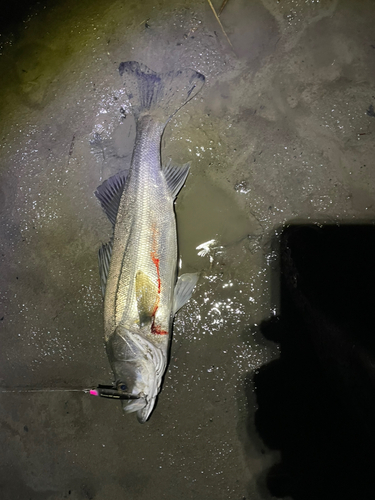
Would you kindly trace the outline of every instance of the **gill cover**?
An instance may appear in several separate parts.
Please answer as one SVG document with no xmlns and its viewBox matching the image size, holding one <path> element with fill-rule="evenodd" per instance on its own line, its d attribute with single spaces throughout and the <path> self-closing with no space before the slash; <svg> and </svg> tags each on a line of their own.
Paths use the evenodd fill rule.
<svg viewBox="0 0 375 500">
<path fill-rule="evenodd" d="M 142 423 L 146 421 L 151 413 L 156 401 L 160 388 L 162 376 L 166 365 L 166 361 L 162 351 L 141 335 L 130 331 L 120 325 L 109 338 L 106 344 L 107 353 L 115 378 L 116 386 L 125 385 L 128 393 L 138 396 L 138 399 L 132 400 L 122 400 L 122 405 L 123 409 L 126 413 L 137 412 L 138 420 Z"/>
</svg>

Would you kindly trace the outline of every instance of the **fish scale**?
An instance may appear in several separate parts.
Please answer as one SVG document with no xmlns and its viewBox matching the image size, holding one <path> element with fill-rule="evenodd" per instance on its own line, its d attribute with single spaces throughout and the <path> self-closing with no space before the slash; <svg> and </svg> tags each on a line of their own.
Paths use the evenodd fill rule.
<svg viewBox="0 0 375 500">
<path fill-rule="evenodd" d="M 154 135 L 146 121 L 145 130 L 141 130 L 139 134 L 142 140 L 136 141 L 134 156 L 134 175 L 129 177 L 129 182 L 123 193 L 118 214 L 118 223 L 115 229 L 115 236 L 112 259 L 116 258 L 118 252 L 122 257 L 121 264 L 122 268 L 120 278 L 117 283 L 116 290 L 108 294 L 109 305 L 104 308 L 111 314 L 115 310 L 115 318 L 110 317 L 110 329 L 106 336 L 111 334 L 112 325 L 122 323 L 125 327 L 129 327 L 137 321 L 138 315 L 135 300 L 135 285 L 134 276 L 140 268 L 148 275 L 156 287 L 158 278 L 157 272 L 151 257 L 153 246 L 153 236 L 151 228 L 155 227 L 155 231 L 159 236 L 157 243 L 158 248 L 168 248 L 170 252 L 158 253 L 160 261 L 160 278 L 166 293 L 162 294 L 159 309 L 165 310 L 164 299 L 170 300 L 169 296 L 174 286 L 175 262 L 174 256 L 177 252 L 175 223 L 173 209 L 173 200 L 167 188 L 160 166 L 160 155 L 156 156 L 156 151 L 148 137 Z M 136 210 L 132 211 L 131 207 L 133 200 L 128 201 L 130 192 L 137 201 Z M 119 271 L 114 264 L 110 270 L 110 278 L 113 274 L 115 279 L 119 275 Z M 128 242 L 129 252 L 123 248 L 124 242 Z M 161 127 L 154 124 L 153 129 Z M 111 305 L 115 299 L 116 307 Z M 124 292 L 119 294 L 118 289 Z M 159 131 L 159 144 L 161 134 Z M 165 318 L 161 319 L 165 324 Z"/>
</svg>

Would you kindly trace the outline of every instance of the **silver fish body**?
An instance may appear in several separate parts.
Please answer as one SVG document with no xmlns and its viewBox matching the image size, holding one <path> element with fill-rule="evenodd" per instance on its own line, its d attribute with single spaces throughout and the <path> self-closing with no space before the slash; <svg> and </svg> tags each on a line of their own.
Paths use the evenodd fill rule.
<svg viewBox="0 0 375 500">
<path fill-rule="evenodd" d="M 121 64 L 119 69 L 136 119 L 136 139 L 130 171 L 127 176 L 121 173 L 106 181 L 98 189 L 96 194 L 114 227 L 113 238 L 109 244 L 103 246 L 99 253 L 100 270 L 104 295 L 104 324 L 107 353 L 113 370 L 117 389 L 139 397 L 122 403 L 126 412 L 137 412 L 138 420 L 143 423 L 147 420 L 153 409 L 167 364 L 171 333 L 174 314 L 190 297 L 198 278 L 198 274 L 186 274 L 177 279 L 177 238 L 174 208 L 174 200 L 185 181 L 189 168 L 189 164 L 178 167 L 169 164 L 162 168 L 160 158 L 161 137 L 167 122 L 173 114 L 199 91 L 204 82 L 204 77 L 195 71 L 187 70 L 158 75 L 139 63 L 129 62 Z"/>
</svg>

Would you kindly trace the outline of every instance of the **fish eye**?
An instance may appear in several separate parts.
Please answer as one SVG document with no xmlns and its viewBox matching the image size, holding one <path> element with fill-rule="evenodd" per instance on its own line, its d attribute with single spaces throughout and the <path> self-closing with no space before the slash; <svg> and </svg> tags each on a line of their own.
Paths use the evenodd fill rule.
<svg viewBox="0 0 375 500">
<path fill-rule="evenodd" d="M 125 383 L 121 382 L 119 382 L 117 386 L 118 390 L 125 391 L 127 390 L 127 387 Z"/>
</svg>

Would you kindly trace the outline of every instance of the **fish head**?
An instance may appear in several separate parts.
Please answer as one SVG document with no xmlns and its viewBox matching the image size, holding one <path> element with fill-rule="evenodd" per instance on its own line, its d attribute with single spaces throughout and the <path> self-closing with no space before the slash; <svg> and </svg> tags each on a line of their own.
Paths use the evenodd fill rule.
<svg viewBox="0 0 375 500">
<path fill-rule="evenodd" d="M 160 389 L 161 381 L 165 366 L 164 357 L 161 351 L 155 346 L 141 335 L 130 331 L 122 327 L 118 327 L 108 340 L 106 345 L 108 357 L 115 377 L 116 385 L 117 390 L 131 394 L 139 397 L 136 399 L 122 400 L 123 409 L 126 413 L 137 412 L 137 417 L 140 423 L 144 423 L 149 417 L 155 405 L 157 395 Z"/>
</svg>

